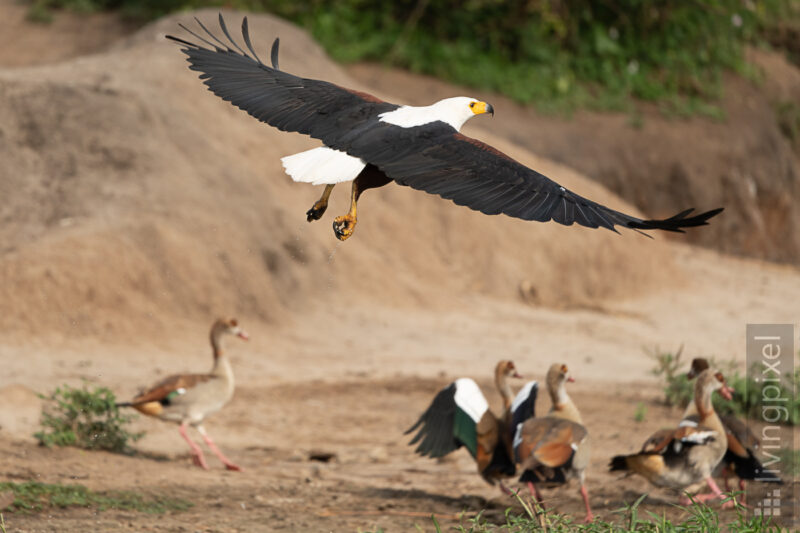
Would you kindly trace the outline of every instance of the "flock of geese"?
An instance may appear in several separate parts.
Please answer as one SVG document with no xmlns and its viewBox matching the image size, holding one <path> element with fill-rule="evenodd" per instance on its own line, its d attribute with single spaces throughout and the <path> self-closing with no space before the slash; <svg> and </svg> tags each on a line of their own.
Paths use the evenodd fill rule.
<svg viewBox="0 0 800 533">
<path fill-rule="evenodd" d="M 539 486 L 555 486 L 577 478 L 588 522 L 594 520 L 585 483 L 590 454 L 590 437 L 579 411 L 567 392 L 566 384 L 574 381 L 566 364 L 552 364 L 544 380 L 552 406 L 545 416 L 534 416 L 539 384 L 529 380 L 514 396 L 508 379 L 521 377 L 512 361 L 502 360 L 495 367 L 495 384 L 503 403 L 503 412 L 499 417 L 489 409 L 488 402 L 475 381 L 469 378 L 459 378 L 437 393 L 430 405 L 406 432 L 413 435 L 410 445 L 416 445 L 416 454 L 438 459 L 462 447 L 467 449 L 477 464 L 478 473 L 490 484 L 497 484 L 506 495 L 514 494 L 503 481 L 520 473 L 519 481 L 526 484 L 537 504 L 544 507 Z M 723 474 L 726 492 L 730 475 L 738 476 L 742 492 L 746 479 L 782 483 L 780 479 L 765 469 L 755 456 L 759 441 L 743 422 L 732 416 L 719 416 L 714 409 L 711 398 L 715 392 L 730 400 L 732 390 L 721 373 L 710 368 L 707 359 L 693 359 L 687 378 L 694 379 L 694 401 L 689 404 L 677 426 L 659 431 L 647 438 L 638 453 L 612 457 L 608 470 L 641 475 L 654 485 L 680 492 L 683 505 L 691 501 L 684 491 L 705 481 L 712 492 L 692 496 L 697 501 L 728 498 L 714 481 L 714 475 Z M 247 341 L 248 336 L 235 319 L 218 319 L 211 327 L 210 336 L 213 358 L 212 371 L 204 374 L 180 374 L 167 377 L 139 394 L 129 402 L 119 403 L 118 407 L 131 407 L 146 415 L 179 424 L 179 431 L 190 447 L 194 464 L 208 470 L 202 450 L 188 435 L 189 426 L 195 427 L 207 446 L 229 470 L 241 470 L 219 450 L 202 425 L 204 419 L 230 401 L 234 391 L 234 377 L 230 362 L 223 349 L 223 337 L 232 335 Z M 729 499 L 722 506 L 731 507 L 735 503 Z"/>
</svg>

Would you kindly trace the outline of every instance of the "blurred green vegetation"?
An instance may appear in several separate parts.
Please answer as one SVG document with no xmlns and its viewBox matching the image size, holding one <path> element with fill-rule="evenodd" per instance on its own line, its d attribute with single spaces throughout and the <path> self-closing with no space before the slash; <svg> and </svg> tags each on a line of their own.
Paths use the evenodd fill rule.
<svg viewBox="0 0 800 533">
<path fill-rule="evenodd" d="M 205 6 L 223 6 L 274 13 L 307 28 L 335 60 L 347 62 L 364 60 L 377 61 L 478 88 L 500 92 L 520 102 L 536 104 L 542 111 L 569 111 L 578 107 L 612 110 L 631 110 L 634 100 L 655 102 L 667 113 L 683 115 L 703 114 L 721 119 L 722 113 L 714 103 L 722 91 L 722 75 L 726 70 L 752 77 L 756 75 L 742 55 L 745 44 L 766 45 L 779 26 L 800 27 L 800 8 L 795 0 L 401 0 L 390 2 L 363 0 L 33 0 L 32 16 L 41 18 L 62 7 L 80 11 L 115 8 L 132 17 L 150 19 L 177 10 Z"/>
<path fill-rule="evenodd" d="M 40 444 L 50 447 L 55 446 L 72 446 L 92 450 L 104 450 L 119 453 L 132 453 L 129 442 L 134 442 L 142 437 L 145 433 L 131 433 L 126 428 L 135 417 L 121 414 L 116 404 L 116 398 L 110 389 L 103 387 L 90 388 L 85 383 L 82 388 L 75 388 L 65 385 L 58 387 L 48 396 L 41 396 L 48 401 L 43 408 L 41 420 L 42 430 L 34 434 Z"/>
<path fill-rule="evenodd" d="M 45 511 L 52 508 L 85 507 L 94 508 L 100 511 L 111 509 L 142 512 L 152 514 L 161 514 L 172 511 L 186 511 L 194 505 L 190 502 L 169 496 L 150 496 L 131 491 L 95 492 L 80 484 L 47 484 L 35 481 L 20 482 L 0 482 L 0 493 L 11 492 L 14 497 L 13 501 L 5 510 L 27 513 Z"/>
<path fill-rule="evenodd" d="M 748 513 L 742 505 L 734 502 L 735 516 L 721 516 L 718 510 L 695 501 L 689 506 L 677 506 L 682 512 L 680 517 L 675 521 L 668 519 L 665 513 L 659 514 L 648 510 L 642 504 L 648 494 L 641 496 L 633 503 L 612 511 L 610 517 L 596 518 L 588 524 L 579 522 L 573 517 L 549 511 L 545 508 L 529 505 L 518 493 L 516 497 L 523 510 L 524 514 L 518 514 L 510 508 L 506 510 L 503 522 L 496 524 L 485 517 L 483 511 L 475 517 L 462 519 L 460 524 L 446 529 L 457 533 L 641 533 L 675 533 L 724 531 L 734 533 L 781 533 L 787 530 L 774 523 L 771 517 L 757 516 L 753 513 Z M 446 531 L 440 525 L 435 516 L 431 515 L 430 520 L 436 533 Z M 370 533 L 386 533 L 382 528 Z M 417 524 L 416 529 L 423 532 L 423 527 Z"/>
<path fill-rule="evenodd" d="M 732 400 L 727 400 L 717 393 L 712 396 L 713 405 L 718 413 L 730 414 L 755 420 L 762 420 L 762 409 L 775 404 L 774 399 L 765 402 L 765 398 L 774 398 L 774 394 L 765 394 L 764 388 L 768 386 L 774 388 L 776 385 L 763 382 L 739 373 L 735 362 L 719 363 L 712 358 L 708 358 L 712 368 L 719 369 L 726 378 L 727 384 L 734 389 Z M 686 374 L 689 369 L 690 360 L 681 360 L 682 347 L 674 353 L 657 349 L 651 351 L 650 356 L 656 361 L 652 373 L 663 380 L 665 404 L 685 408 L 694 396 L 694 382 L 687 379 Z M 800 425 L 800 397 L 792 392 L 800 389 L 800 360 L 795 368 L 793 372 L 785 374 L 782 382 L 778 386 L 778 397 L 787 399 L 780 404 L 787 410 L 781 415 L 780 422 L 787 425 Z"/>
</svg>

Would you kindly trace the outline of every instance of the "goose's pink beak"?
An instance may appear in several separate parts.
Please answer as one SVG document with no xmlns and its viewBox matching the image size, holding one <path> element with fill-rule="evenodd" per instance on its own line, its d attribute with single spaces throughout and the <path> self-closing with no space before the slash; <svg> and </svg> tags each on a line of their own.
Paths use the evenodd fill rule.
<svg viewBox="0 0 800 533">
<path fill-rule="evenodd" d="M 249 340 L 249 336 L 246 332 L 242 330 L 237 333 L 237 336 L 242 339 L 246 341 L 247 341 Z"/>
<path fill-rule="evenodd" d="M 729 401 L 733 400 L 732 396 L 733 391 L 734 392 L 733 388 L 726 385 L 722 385 L 724 386 L 719 391 L 723 398 L 724 398 Z"/>
</svg>

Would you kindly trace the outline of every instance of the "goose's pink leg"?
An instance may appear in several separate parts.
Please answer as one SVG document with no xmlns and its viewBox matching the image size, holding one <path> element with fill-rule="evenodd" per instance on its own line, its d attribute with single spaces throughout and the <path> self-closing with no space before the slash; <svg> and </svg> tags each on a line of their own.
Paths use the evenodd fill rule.
<svg viewBox="0 0 800 533">
<path fill-rule="evenodd" d="M 729 475 L 730 475 L 728 466 L 725 466 L 722 471 L 725 490 L 725 492 L 730 492 L 729 481 Z"/>
<path fill-rule="evenodd" d="M 181 435 L 186 441 L 189 445 L 192 451 L 192 458 L 195 465 L 200 467 L 204 469 L 208 469 L 208 466 L 204 458 L 202 451 L 198 445 L 194 443 L 188 435 L 186 430 L 187 424 L 183 422 L 179 427 L 179 431 Z"/>
<path fill-rule="evenodd" d="M 742 479 L 740 479 L 739 484 L 739 488 L 741 492 L 740 499 L 740 503 L 745 506 L 748 506 L 746 505 L 745 496 L 745 481 Z"/>
<path fill-rule="evenodd" d="M 588 493 L 585 487 L 585 485 L 581 485 L 580 490 L 581 495 L 584 501 L 586 510 L 586 516 L 584 520 L 585 523 L 589 523 L 593 521 L 594 517 L 589 504 Z"/>
<path fill-rule="evenodd" d="M 207 446 L 220 460 L 228 470 L 239 471 L 243 470 L 239 466 L 230 461 L 218 448 L 208 434 L 202 425 L 198 425 L 197 428 Z"/>
<path fill-rule="evenodd" d="M 505 496 L 514 496 L 515 494 L 514 492 L 505 485 L 503 481 L 499 481 L 499 486 L 501 490 Z"/>
<path fill-rule="evenodd" d="M 527 483 L 530 492 L 537 502 L 538 503 L 544 507 L 542 501 L 543 503 L 543 499 L 541 495 L 541 494 L 535 484 L 529 481 Z"/>
<path fill-rule="evenodd" d="M 722 492 L 715 482 L 711 476 L 706 479 L 708 485 L 711 489 L 713 493 L 705 494 L 700 494 L 695 496 L 695 499 L 700 502 L 705 502 L 709 500 L 717 498 L 722 499 L 728 498 Z M 734 503 L 731 499 L 723 504 L 723 508 L 730 508 L 734 507 Z"/>
</svg>

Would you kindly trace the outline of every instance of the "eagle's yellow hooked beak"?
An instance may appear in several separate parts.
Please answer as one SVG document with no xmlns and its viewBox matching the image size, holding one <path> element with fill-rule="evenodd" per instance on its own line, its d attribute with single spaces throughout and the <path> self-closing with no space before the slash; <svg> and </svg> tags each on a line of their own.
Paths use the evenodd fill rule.
<svg viewBox="0 0 800 533">
<path fill-rule="evenodd" d="M 492 106 L 485 102 L 478 101 L 470 103 L 470 107 L 474 114 L 478 115 L 481 114 L 488 113 L 493 116 L 494 110 Z"/>
</svg>

